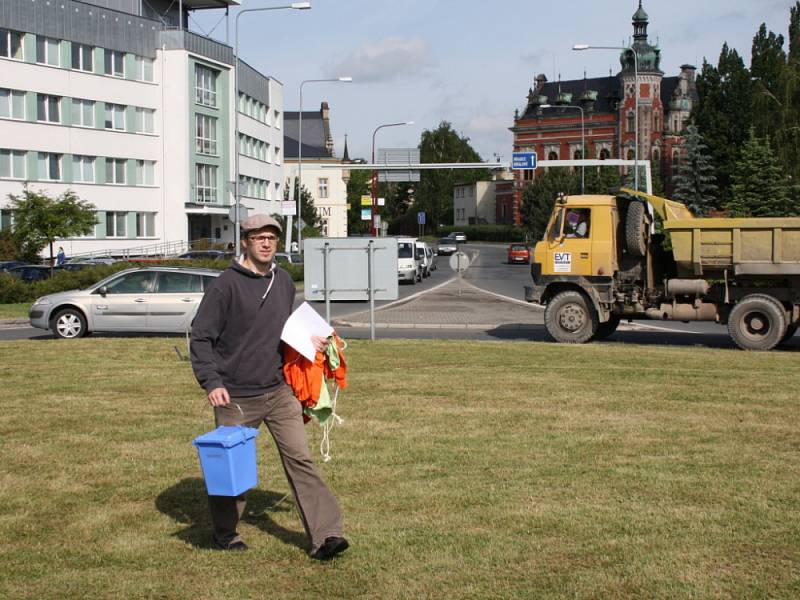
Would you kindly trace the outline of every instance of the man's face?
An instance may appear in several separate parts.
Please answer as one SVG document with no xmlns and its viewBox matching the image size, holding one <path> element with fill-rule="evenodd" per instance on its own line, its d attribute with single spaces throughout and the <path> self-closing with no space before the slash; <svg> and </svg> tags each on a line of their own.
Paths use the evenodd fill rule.
<svg viewBox="0 0 800 600">
<path fill-rule="evenodd" d="M 259 230 L 249 232 L 245 237 L 243 241 L 245 246 L 244 251 L 250 259 L 255 262 L 265 264 L 271 262 L 276 252 L 279 238 L 279 233 L 275 227 L 266 227 Z"/>
</svg>

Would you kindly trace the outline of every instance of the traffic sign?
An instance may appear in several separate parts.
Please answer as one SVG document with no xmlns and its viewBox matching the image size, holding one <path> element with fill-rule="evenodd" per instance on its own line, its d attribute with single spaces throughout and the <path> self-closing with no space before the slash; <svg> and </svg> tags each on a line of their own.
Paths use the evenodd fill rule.
<svg viewBox="0 0 800 600">
<path fill-rule="evenodd" d="M 451 269 L 459 273 L 464 272 L 469 266 L 470 259 L 467 254 L 463 252 L 457 252 L 450 256 L 449 263 Z"/>
<path fill-rule="evenodd" d="M 536 152 L 514 152 L 512 155 L 512 163 L 511 168 L 515 170 L 525 169 L 523 170 L 536 169 L 537 163 L 537 156 Z"/>
<path fill-rule="evenodd" d="M 421 211 L 417 213 L 417 221 L 419 225 L 425 225 L 426 223 L 426 213 L 423 211 Z"/>
</svg>

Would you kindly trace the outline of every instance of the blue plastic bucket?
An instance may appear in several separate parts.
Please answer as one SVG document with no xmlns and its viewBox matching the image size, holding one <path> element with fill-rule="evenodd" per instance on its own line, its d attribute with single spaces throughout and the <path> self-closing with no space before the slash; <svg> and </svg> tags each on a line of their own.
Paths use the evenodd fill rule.
<svg viewBox="0 0 800 600">
<path fill-rule="evenodd" d="M 224 496 L 236 496 L 257 485 L 257 470 L 255 437 L 258 433 L 258 429 L 241 426 L 222 426 L 196 438 L 193 442 L 197 449 L 207 489 L 209 495 Z"/>
</svg>

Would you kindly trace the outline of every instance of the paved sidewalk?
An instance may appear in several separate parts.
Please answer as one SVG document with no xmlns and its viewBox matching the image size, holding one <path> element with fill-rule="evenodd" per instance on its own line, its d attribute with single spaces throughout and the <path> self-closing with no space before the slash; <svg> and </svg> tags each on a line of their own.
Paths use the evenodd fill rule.
<svg viewBox="0 0 800 600">
<path fill-rule="evenodd" d="M 524 328 L 541 326 L 543 310 L 540 306 L 486 292 L 463 280 L 454 279 L 436 287 L 413 295 L 409 298 L 375 309 L 375 328 L 422 329 L 492 329 L 503 325 Z M 333 325 L 352 327 L 369 327 L 369 310 L 334 318 Z"/>
</svg>

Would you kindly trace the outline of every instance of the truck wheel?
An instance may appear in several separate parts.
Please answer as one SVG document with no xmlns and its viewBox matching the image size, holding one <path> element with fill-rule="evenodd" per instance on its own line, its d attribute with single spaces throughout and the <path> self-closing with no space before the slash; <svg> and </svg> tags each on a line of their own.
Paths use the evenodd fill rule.
<svg viewBox="0 0 800 600">
<path fill-rule="evenodd" d="M 782 339 L 787 330 L 785 310 L 779 302 L 770 296 L 763 294 L 750 294 L 737 303 L 731 311 L 728 320 L 728 327 L 729 335 L 738 347 L 745 350 L 769 350 L 775 347 Z"/>
<path fill-rule="evenodd" d="M 796 333 L 798 329 L 798 325 L 792 324 L 787 326 L 786 332 L 781 340 L 781 343 L 789 341 Z"/>
<path fill-rule="evenodd" d="M 545 311 L 544 320 L 547 331 L 554 340 L 563 343 L 584 343 L 588 341 L 595 335 L 598 326 L 596 313 L 593 307 L 584 295 L 576 291 L 565 291 L 558 294 L 548 302 Z"/>
<path fill-rule="evenodd" d="M 620 316 L 612 314 L 607 322 L 601 323 L 598 324 L 596 332 L 593 339 L 596 340 L 601 340 L 607 338 L 615 332 L 620 322 Z"/>
<path fill-rule="evenodd" d="M 647 224 L 645 220 L 645 206 L 643 202 L 637 201 L 631 201 L 628 207 L 625 225 L 626 249 L 631 256 L 640 257 L 645 256 L 646 250 L 646 242 Z"/>
<path fill-rule="evenodd" d="M 53 323 L 52 330 L 55 336 L 62 339 L 70 339 L 83 337 L 87 332 L 87 325 L 85 317 L 79 310 L 68 308 L 58 312 L 51 323 Z"/>
</svg>

